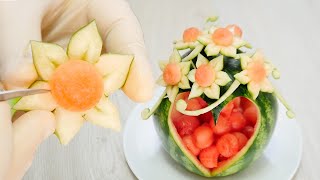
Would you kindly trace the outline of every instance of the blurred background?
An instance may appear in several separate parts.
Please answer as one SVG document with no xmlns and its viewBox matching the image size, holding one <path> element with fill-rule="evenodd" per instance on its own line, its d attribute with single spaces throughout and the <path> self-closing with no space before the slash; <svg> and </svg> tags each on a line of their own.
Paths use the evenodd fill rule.
<svg viewBox="0 0 320 180">
<path fill-rule="evenodd" d="M 184 29 L 191 26 L 202 27 L 206 18 L 213 15 L 220 15 L 220 25 L 237 24 L 243 29 L 245 39 L 249 41 L 255 48 L 262 49 L 266 55 L 278 68 L 282 74 L 281 79 L 274 83 L 292 106 L 296 113 L 296 120 L 300 123 L 304 136 L 303 155 L 300 167 L 294 179 L 301 180 L 318 179 L 320 175 L 318 163 L 320 160 L 320 133 L 319 129 L 320 125 L 319 110 L 320 90 L 320 55 L 320 0 L 314 0 L 236 0 L 203 0 L 199 1 L 191 0 L 128 0 L 141 23 L 150 59 L 156 78 L 160 73 L 156 63 L 160 60 L 167 59 L 172 49 L 173 40 L 180 39 Z M 122 147 L 122 134 L 96 127 L 90 124 L 86 124 L 72 142 L 66 148 L 60 145 L 57 138 L 53 136 L 40 147 L 32 166 L 25 176 L 24 180 L 75 180 L 102 179 L 123 180 L 136 179 L 126 163 Z M 111 97 L 118 102 L 122 115 L 122 121 L 124 125 L 129 112 L 135 105 L 120 92 Z M 130 101 L 124 106 L 120 105 L 125 101 Z"/>
</svg>

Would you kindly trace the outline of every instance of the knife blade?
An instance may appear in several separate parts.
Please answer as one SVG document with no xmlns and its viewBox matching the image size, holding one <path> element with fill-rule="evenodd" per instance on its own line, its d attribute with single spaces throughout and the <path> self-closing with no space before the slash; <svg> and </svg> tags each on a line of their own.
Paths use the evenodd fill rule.
<svg viewBox="0 0 320 180">
<path fill-rule="evenodd" d="M 50 90 L 44 89 L 21 89 L 19 90 L 14 90 L 4 91 L 0 91 L 0 101 L 4 101 L 19 97 L 27 96 L 37 94 L 45 93 L 50 92 Z"/>
</svg>

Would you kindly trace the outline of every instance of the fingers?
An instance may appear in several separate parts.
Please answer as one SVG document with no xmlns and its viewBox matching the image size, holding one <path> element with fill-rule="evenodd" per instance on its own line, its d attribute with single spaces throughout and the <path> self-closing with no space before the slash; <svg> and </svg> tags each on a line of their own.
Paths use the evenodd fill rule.
<svg viewBox="0 0 320 180">
<path fill-rule="evenodd" d="M 95 19 L 101 31 L 105 41 L 104 41 L 107 51 L 112 53 L 127 54 L 134 54 L 135 58 L 132 65 L 126 82 L 122 90 L 133 100 L 139 102 L 143 102 L 148 100 L 153 96 L 154 80 L 149 62 L 147 57 L 146 50 L 143 38 L 143 34 L 139 23 L 126 1 L 122 0 L 97 0 L 90 3 L 88 13 L 89 19 Z"/>
<path fill-rule="evenodd" d="M 28 87 L 37 77 L 35 69 L 32 63 L 32 58 L 29 43 L 30 40 L 41 40 L 41 19 L 47 5 L 47 1 L 33 0 L 28 1 L 16 1 L 0 2 L 0 48 L 0 77 L 6 89 L 13 89 L 19 87 Z"/>
<path fill-rule="evenodd" d="M 11 121 L 10 108 L 8 104 L 4 102 L 0 102 L 0 179 L 4 179 L 4 176 L 7 171 L 9 166 L 10 166 L 12 147 L 12 125 Z"/>
<path fill-rule="evenodd" d="M 8 172 L 6 180 L 7 179 L 13 180 L 22 178 L 24 174 L 30 166 L 35 152 L 38 146 L 49 136 L 55 131 L 55 121 L 54 116 L 51 112 L 47 111 L 35 110 L 36 111 L 31 111 L 23 115 L 13 123 L 13 152 L 12 163 L 11 167 Z"/>
</svg>

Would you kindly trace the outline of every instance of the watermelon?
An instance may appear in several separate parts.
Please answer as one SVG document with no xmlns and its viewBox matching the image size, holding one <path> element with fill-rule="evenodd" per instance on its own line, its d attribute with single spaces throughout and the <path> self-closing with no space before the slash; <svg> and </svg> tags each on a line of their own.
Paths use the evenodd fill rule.
<svg viewBox="0 0 320 180">
<path fill-rule="evenodd" d="M 172 104 L 168 98 L 163 98 L 160 104 L 154 114 L 154 120 L 155 128 L 162 142 L 165 149 L 174 160 L 188 170 L 196 174 L 206 177 L 227 176 L 238 172 L 244 169 L 257 159 L 263 152 L 270 139 L 276 123 L 276 118 L 278 109 L 276 99 L 274 95 L 270 93 L 260 92 L 258 97 L 254 99 L 245 85 L 240 85 L 227 99 L 211 111 L 214 121 L 209 124 L 198 116 L 197 117 L 202 124 L 197 128 L 212 127 L 214 134 L 214 143 L 205 144 L 204 146 L 198 147 L 194 136 L 187 135 L 189 145 L 185 143 L 187 141 L 182 139 L 174 123 L 176 119 L 184 115 L 176 110 L 176 102 L 180 99 L 184 99 L 188 103 L 187 98 L 190 92 L 181 90 Z M 225 57 L 224 64 L 224 70 L 229 74 L 230 78 L 241 70 L 239 61 L 235 59 Z M 216 101 L 203 96 L 200 97 L 209 105 Z M 231 84 L 231 83 L 221 88 L 222 94 L 227 91 Z M 212 154 L 206 152 L 213 147 L 219 151 L 210 150 Z M 205 157 L 216 157 L 210 161 L 206 160 Z M 232 117 L 235 115 L 241 117 L 241 120 Z M 227 152 L 227 148 L 233 148 L 231 152 Z M 218 165 L 216 165 L 216 159 L 219 159 Z M 218 123 L 221 118 L 223 123 Z M 192 100 L 190 104 L 196 104 Z M 221 129 L 227 129 L 227 131 L 221 131 Z M 253 114 L 254 110 L 256 110 L 256 114 Z M 238 101 L 240 96 L 241 102 Z M 256 116 L 256 120 L 252 119 Z M 187 104 L 189 106 L 196 106 Z M 223 155 L 231 157 L 224 157 Z"/>
</svg>

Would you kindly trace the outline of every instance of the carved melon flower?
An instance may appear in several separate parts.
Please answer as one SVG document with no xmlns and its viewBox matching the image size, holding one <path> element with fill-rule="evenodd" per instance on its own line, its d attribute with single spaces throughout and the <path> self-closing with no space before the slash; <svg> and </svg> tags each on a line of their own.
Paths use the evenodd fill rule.
<svg viewBox="0 0 320 180">
<path fill-rule="evenodd" d="M 234 76 L 241 84 L 247 84 L 248 91 L 249 91 L 254 99 L 256 99 L 259 94 L 260 91 L 265 92 L 271 93 L 275 90 L 274 89 L 271 83 L 268 79 L 268 77 L 272 72 L 273 68 L 272 65 L 266 62 L 264 57 L 262 53 L 258 51 L 251 57 L 247 55 L 241 55 L 241 67 L 243 71 L 242 71 Z"/>
<path fill-rule="evenodd" d="M 218 99 L 220 96 L 220 86 L 224 86 L 231 81 L 231 80 L 227 73 L 223 71 L 222 72 L 223 66 L 223 57 L 222 55 L 210 61 L 203 56 L 204 55 L 199 54 L 197 60 L 196 65 L 197 69 L 192 69 L 188 75 L 189 80 L 194 83 L 193 84 L 189 98 L 189 99 L 201 96 L 203 93 L 208 97 L 212 99 Z"/>
<path fill-rule="evenodd" d="M 174 45 L 175 48 L 179 50 L 190 48 L 193 49 L 198 45 L 200 44 L 197 40 L 198 38 L 202 33 L 198 28 L 194 27 L 189 27 L 191 28 L 187 28 L 183 33 L 183 39 L 175 42 Z"/>
<path fill-rule="evenodd" d="M 203 35 L 199 36 L 198 41 L 202 43 L 202 44 L 206 46 L 205 51 L 208 57 L 209 56 L 215 56 L 221 53 L 221 54 L 229 57 L 238 58 L 237 51 L 237 49 L 243 46 L 245 46 L 249 47 L 248 43 L 242 39 L 242 30 L 236 25 L 228 25 L 228 26 L 224 28 L 213 26 L 206 32 L 208 33 L 203 33 Z"/>
<path fill-rule="evenodd" d="M 98 31 L 95 21 L 93 21 L 75 33 L 70 39 L 67 51 L 58 45 L 49 43 L 32 41 L 31 44 L 34 65 L 37 71 L 39 78 L 30 88 L 48 89 L 51 92 L 22 97 L 13 107 L 13 109 L 26 111 L 37 110 L 53 111 L 56 121 L 56 134 L 62 144 L 68 144 L 86 121 L 107 128 L 111 128 L 119 131 L 121 127 L 119 113 L 117 109 L 108 98 L 109 95 L 123 86 L 129 71 L 133 56 L 129 55 L 105 54 L 101 55 L 102 45 L 102 40 Z"/>
<path fill-rule="evenodd" d="M 182 59 L 182 61 L 187 61 L 191 60 L 197 56 L 202 50 L 204 47 L 204 45 L 198 41 L 198 38 L 204 33 L 195 27 L 191 27 L 187 29 L 186 29 L 183 34 L 183 40 L 179 40 L 174 42 L 174 48 L 178 50 L 191 49 L 191 51 L 187 56 Z"/>
<path fill-rule="evenodd" d="M 157 81 L 158 84 L 166 87 L 166 92 L 168 97 L 171 102 L 173 102 L 175 98 L 179 91 L 179 88 L 184 89 L 189 89 L 190 87 L 189 81 L 187 77 L 187 73 L 188 74 L 190 70 L 190 66 L 191 62 L 181 62 L 181 57 L 178 51 L 174 50 L 172 55 L 170 57 L 168 62 L 161 61 L 160 64 L 160 68 L 163 72 L 163 74 L 161 75 Z"/>
</svg>

